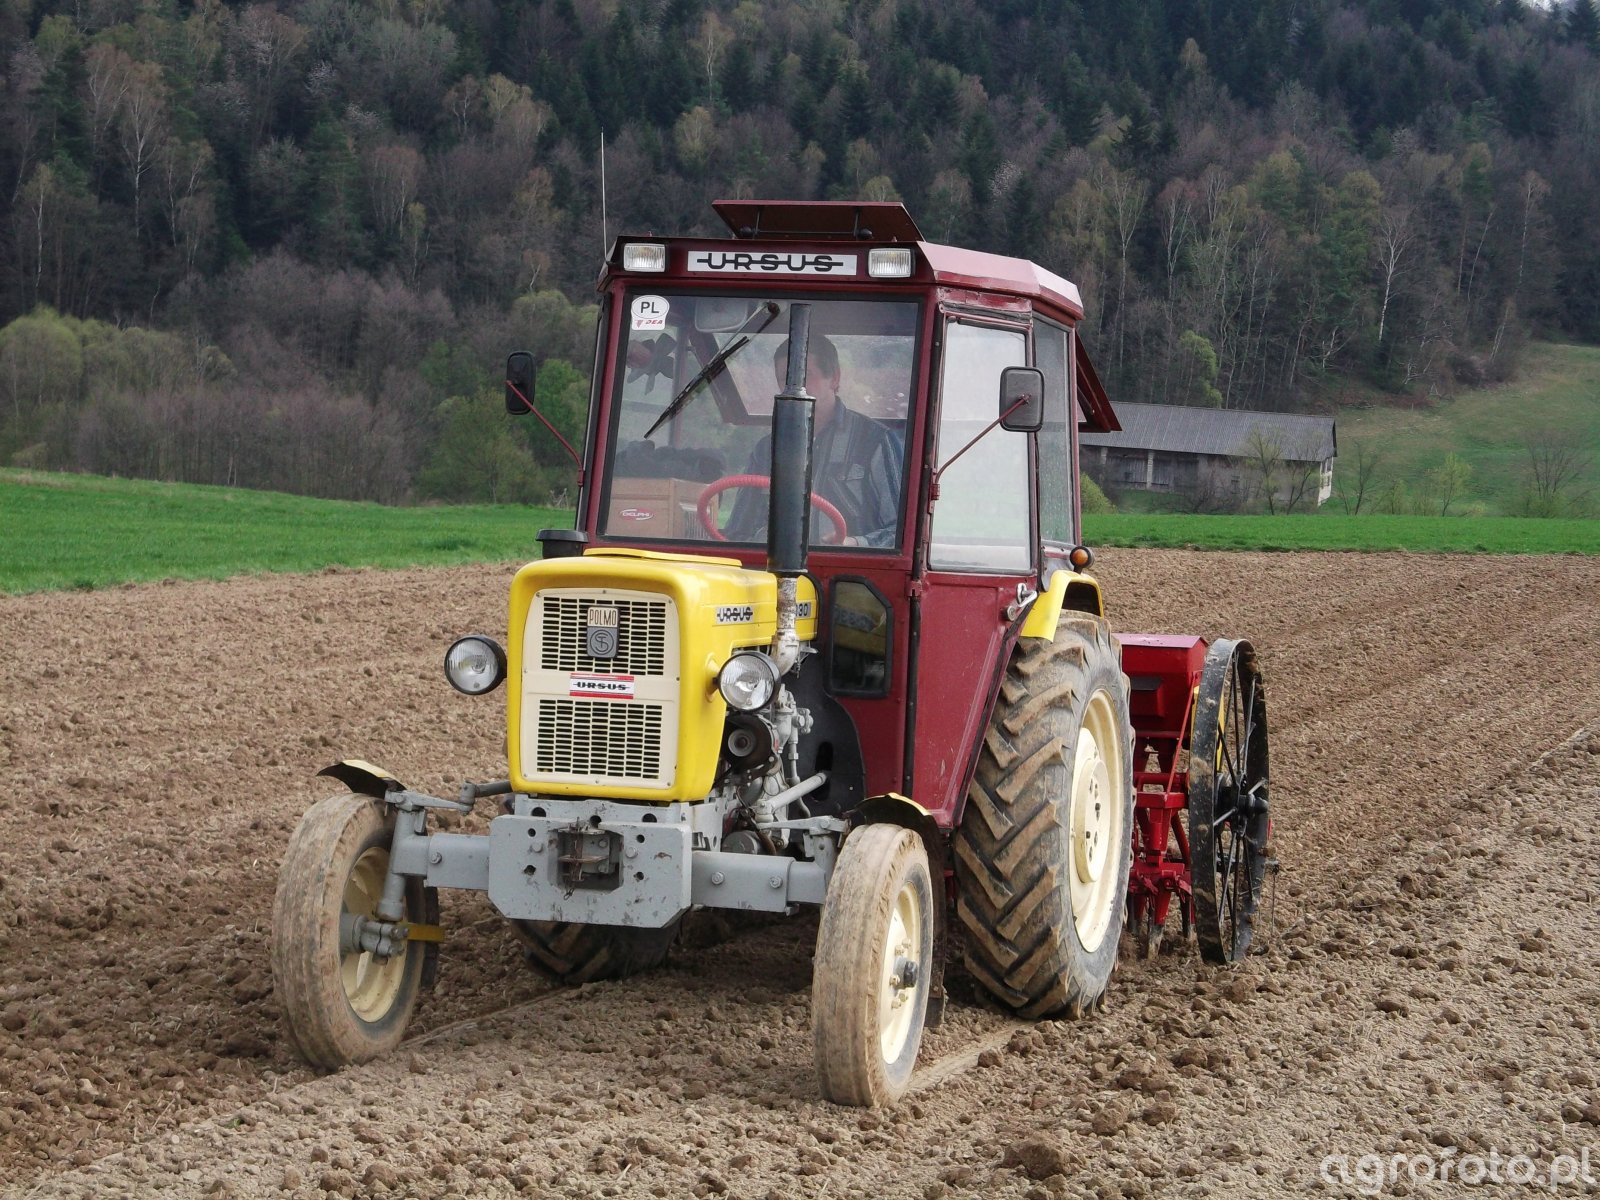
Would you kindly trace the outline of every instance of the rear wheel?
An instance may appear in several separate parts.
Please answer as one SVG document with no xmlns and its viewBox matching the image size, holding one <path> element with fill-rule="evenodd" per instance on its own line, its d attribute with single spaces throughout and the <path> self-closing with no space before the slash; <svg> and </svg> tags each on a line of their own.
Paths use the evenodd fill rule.
<svg viewBox="0 0 1600 1200">
<path fill-rule="evenodd" d="M 375 920 L 387 873 L 395 819 L 384 806 L 363 795 L 347 794 L 326 799 L 307 811 L 292 838 L 281 870 L 273 911 L 272 964 L 275 990 L 291 1040 L 312 1065 L 329 1070 L 375 1058 L 396 1047 L 405 1033 L 423 984 L 431 948 L 419 942 L 406 942 L 393 955 L 381 956 L 359 946 L 359 922 Z M 437 921 L 434 895 L 417 880 L 409 880 L 404 895 L 404 921 L 432 924 Z"/>
<path fill-rule="evenodd" d="M 576 984 L 625 978 L 660 966 L 666 959 L 679 931 L 679 920 L 657 929 L 563 922 L 515 920 L 511 923 L 523 946 L 527 961 L 538 973 L 557 983 Z"/>
<path fill-rule="evenodd" d="M 813 1038 L 816 1069 L 822 1096 L 833 1103 L 861 1106 L 888 1105 L 902 1096 L 910 1084 L 925 1022 L 933 962 L 934 906 L 929 857 L 918 833 L 889 823 L 861 826 L 846 839 L 830 882 L 822 910 L 813 975 Z"/>
<path fill-rule="evenodd" d="M 1133 808 L 1130 768 L 1133 738 L 1118 646 L 1100 617 L 1062 615 L 1054 641 L 1022 640 L 1004 679 L 953 847 L 959 890 L 957 913 L 965 934 L 965 960 L 969 971 L 997 1000 L 1025 1017 L 1078 1014 L 1102 1000 L 1115 963 L 1129 878 Z"/>
</svg>

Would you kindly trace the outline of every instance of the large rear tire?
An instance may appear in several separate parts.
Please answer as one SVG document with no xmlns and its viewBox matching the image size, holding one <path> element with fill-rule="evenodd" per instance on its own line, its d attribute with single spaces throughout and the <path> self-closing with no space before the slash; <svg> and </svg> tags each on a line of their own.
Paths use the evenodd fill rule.
<svg viewBox="0 0 1600 1200">
<path fill-rule="evenodd" d="M 658 967 L 665 961 L 679 931 L 679 920 L 657 929 L 562 922 L 512 920 L 513 928 L 524 949 L 527 962 L 540 974 L 556 983 L 571 985 L 624 978 Z"/>
<path fill-rule="evenodd" d="M 290 842 L 281 870 L 274 904 L 271 955 L 275 991 L 290 1040 L 310 1064 L 326 1071 L 373 1059 L 391 1051 L 403 1038 L 424 982 L 431 947 L 413 941 L 386 959 L 341 942 L 341 917 L 374 918 L 387 872 L 395 818 L 383 805 L 363 795 L 345 794 L 323 800 L 306 812 Z M 436 923 L 433 897 L 420 881 L 410 880 L 404 894 L 404 920 L 420 923 Z"/>
<path fill-rule="evenodd" d="M 1001 687 L 953 848 L 959 892 L 957 915 L 964 932 L 966 968 L 1003 1005 L 1028 1018 L 1079 1014 L 1101 1002 L 1115 964 L 1129 878 L 1134 798 L 1131 784 L 1132 732 L 1119 648 L 1103 618 L 1062 615 L 1054 641 L 1022 640 Z"/>
<path fill-rule="evenodd" d="M 898 1100 L 909 1087 L 921 1042 L 932 981 L 935 910 L 928 854 L 918 833 L 895 825 L 875 824 L 859 828 L 846 838 L 823 905 L 814 962 L 812 1002 L 814 1057 L 822 1097 L 843 1106 L 884 1106 Z"/>
</svg>

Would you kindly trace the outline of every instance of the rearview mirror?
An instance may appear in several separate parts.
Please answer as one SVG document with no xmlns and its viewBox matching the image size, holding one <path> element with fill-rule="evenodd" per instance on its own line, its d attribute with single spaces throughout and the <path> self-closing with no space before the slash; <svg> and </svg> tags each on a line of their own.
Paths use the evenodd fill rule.
<svg viewBox="0 0 1600 1200">
<path fill-rule="evenodd" d="M 506 366 L 505 397 L 506 411 L 512 415 L 525 415 L 534 411 L 533 402 L 535 387 L 535 366 L 532 354 L 527 352 L 514 352 L 508 356 Z"/>
<path fill-rule="evenodd" d="M 1017 432 L 1036 432 L 1042 427 L 1044 413 L 1043 394 L 1043 374 L 1038 368 L 1010 367 L 1002 372 L 999 403 L 1000 423 L 1005 430 Z"/>
</svg>

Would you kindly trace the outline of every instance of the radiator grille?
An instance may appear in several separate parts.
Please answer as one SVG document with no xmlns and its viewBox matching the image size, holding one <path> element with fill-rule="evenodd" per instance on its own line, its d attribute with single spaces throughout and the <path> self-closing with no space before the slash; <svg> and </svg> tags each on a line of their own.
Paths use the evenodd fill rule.
<svg viewBox="0 0 1600 1200">
<path fill-rule="evenodd" d="M 558 699 L 539 699 L 535 768 L 538 773 L 602 776 L 618 779 L 653 781 L 660 775 L 663 710 L 660 704 Z"/>
<path fill-rule="evenodd" d="M 602 597 L 541 595 L 541 670 L 628 674 L 637 677 L 658 677 L 666 674 L 668 601 L 664 600 L 630 600 Z M 586 652 L 587 611 L 598 604 L 617 608 L 618 651 L 613 658 L 595 659 Z"/>
</svg>

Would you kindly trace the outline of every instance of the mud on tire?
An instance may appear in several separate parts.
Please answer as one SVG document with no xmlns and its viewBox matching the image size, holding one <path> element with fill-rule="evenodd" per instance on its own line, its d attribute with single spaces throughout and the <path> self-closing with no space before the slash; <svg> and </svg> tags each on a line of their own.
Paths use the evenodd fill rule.
<svg viewBox="0 0 1600 1200">
<path fill-rule="evenodd" d="M 918 833 L 896 825 L 870 824 L 858 828 L 846 838 L 822 908 L 814 964 L 812 996 L 814 1058 L 821 1094 L 830 1102 L 854 1106 L 879 1106 L 893 1104 L 910 1087 L 926 1018 L 934 951 L 934 888 L 926 849 Z"/>
<path fill-rule="evenodd" d="M 1080 1013 L 1102 1000 L 1116 959 L 1130 868 L 1133 792 L 1131 784 L 1132 732 L 1119 648 L 1103 618 L 1063 615 L 1054 640 L 1021 639 L 1002 684 L 953 846 L 967 969 L 1000 1003 L 1029 1018 Z"/>
<path fill-rule="evenodd" d="M 403 1037 L 422 989 L 432 983 L 438 946 L 414 941 L 387 960 L 341 947 L 341 915 L 374 916 L 387 868 L 395 817 L 379 803 L 363 795 L 343 794 L 321 801 L 306 812 L 291 839 L 281 870 L 274 904 L 271 957 L 275 992 L 290 1041 L 310 1064 L 326 1071 L 373 1059 L 393 1049 Z M 429 925 L 438 922 L 437 893 L 410 879 L 404 893 L 404 918 Z"/>
</svg>

